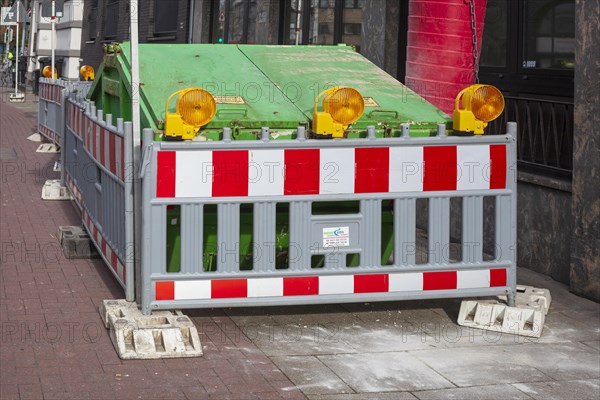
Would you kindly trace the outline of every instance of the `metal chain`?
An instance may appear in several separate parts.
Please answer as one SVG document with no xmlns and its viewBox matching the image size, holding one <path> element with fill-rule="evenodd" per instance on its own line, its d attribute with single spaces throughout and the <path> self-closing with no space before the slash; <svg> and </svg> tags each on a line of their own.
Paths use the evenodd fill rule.
<svg viewBox="0 0 600 400">
<path fill-rule="evenodd" d="M 475 0 L 470 0 L 471 27 L 472 29 L 472 42 L 473 66 L 475 83 L 479 83 L 479 57 L 477 35 L 477 30 L 475 8 Z"/>
</svg>

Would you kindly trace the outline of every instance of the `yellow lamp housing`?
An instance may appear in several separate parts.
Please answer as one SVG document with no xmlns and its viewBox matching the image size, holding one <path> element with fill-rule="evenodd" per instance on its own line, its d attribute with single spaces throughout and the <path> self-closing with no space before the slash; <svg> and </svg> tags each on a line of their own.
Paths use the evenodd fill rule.
<svg viewBox="0 0 600 400">
<path fill-rule="evenodd" d="M 81 67 L 79 71 L 85 81 L 94 80 L 95 78 L 95 71 L 93 67 L 88 65 L 85 65 Z"/>
<path fill-rule="evenodd" d="M 195 87 L 191 87 L 173 93 L 168 99 L 166 103 L 166 117 L 164 135 L 170 137 L 178 137 L 184 140 L 189 140 L 193 139 L 200 128 L 212 120 L 216 112 L 216 103 L 213 95 L 209 92 L 203 89 Z M 175 113 L 169 112 L 169 105 L 174 97 L 177 97 Z"/>
<path fill-rule="evenodd" d="M 453 129 L 457 131 L 471 133 L 478 135 L 483 134 L 486 126 L 501 115 L 505 106 L 504 98 L 500 90 L 493 86 L 481 84 L 476 84 L 463 89 L 457 96 L 455 102 L 455 107 L 453 115 Z"/>
<path fill-rule="evenodd" d="M 49 66 L 45 66 L 42 70 L 42 73 L 43 77 L 47 78 L 51 78 L 52 76 L 52 67 L 48 65 Z M 58 69 L 54 68 L 54 79 L 57 79 L 58 77 L 57 70 Z"/>
<path fill-rule="evenodd" d="M 349 126 L 360 118 L 364 111 L 364 100 L 362 95 L 355 89 L 348 87 L 333 87 L 320 93 L 315 100 L 312 124 L 312 132 L 316 135 L 338 138 L 343 137 L 345 132 Z M 320 98 L 323 97 L 322 104 L 323 111 L 317 111 Z"/>
</svg>

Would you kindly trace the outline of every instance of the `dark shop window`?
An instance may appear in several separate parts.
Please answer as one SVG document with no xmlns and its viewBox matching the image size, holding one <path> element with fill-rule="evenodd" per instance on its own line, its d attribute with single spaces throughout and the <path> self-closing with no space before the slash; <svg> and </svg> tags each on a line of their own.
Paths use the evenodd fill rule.
<svg viewBox="0 0 600 400">
<path fill-rule="evenodd" d="M 524 50 L 522 68 L 553 69 L 574 69 L 575 29 L 575 5 L 573 1 L 539 0 L 527 0 L 524 5 L 524 17 L 525 21 L 523 34 Z"/>
<path fill-rule="evenodd" d="M 331 4 L 330 5 L 330 0 L 320 0 L 319 3 L 319 7 L 322 8 L 329 8 Z"/>
<path fill-rule="evenodd" d="M 346 1 L 345 6 L 350 5 L 349 3 L 352 3 L 352 7 L 344 7 L 342 14 L 342 31 L 341 42 L 353 46 L 356 50 L 360 52 L 361 38 L 361 32 L 363 16 L 362 1 Z"/>
<path fill-rule="evenodd" d="M 344 8 L 362 8 L 364 5 L 364 0 L 344 0 Z"/>
<path fill-rule="evenodd" d="M 344 23 L 343 26 L 343 31 L 344 35 L 359 35 L 360 37 L 361 31 L 361 24 L 359 23 Z"/>
<path fill-rule="evenodd" d="M 96 23 L 98 11 L 97 0 L 91 0 L 90 3 L 90 11 L 87 18 L 88 20 L 88 38 L 91 42 L 96 39 L 97 29 L 97 23 Z"/>
<path fill-rule="evenodd" d="M 335 6 L 331 2 L 325 7 L 319 7 L 314 3 L 310 4 L 308 11 L 309 18 L 309 22 L 307 25 L 303 20 L 301 27 L 308 25 L 308 38 L 304 37 L 300 43 L 306 44 L 329 45 L 335 44 L 334 43 Z M 303 6 L 301 15 L 304 16 L 306 10 L 307 1 L 303 2 Z"/>
<path fill-rule="evenodd" d="M 154 36 L 164 36 L 175 35 L 177 32 L 179 0 L 154 0 Z"/>
<path fill-rule="evenodd" d="M 519 170 L 560 179 L 570 180 L 572 172 L 574 64 L 575 30 L 575 0 L 488 0 L 482 47 L 480 77 L 482 83 L 489 83 L 501 89 L 505 95 L 506 105 L 503 116 L 488 126 L 488 133 L 503 133 L 505 121 L 516 121 L 518 125 L 517 155 Z"/>
<path fill-rule="evenodd" d="M 507 46 L 508 40 L 507 36 L 508 30 L 508 5 L 506 1 L 492 1 L 488 3 L 486 11 L 486 16 L 483 35 L 481 51 L 481 66 L 492 67 L 506 67 L 507 63 Z"/>
<path fill-rule="evenodd" d="M 256 42 L 257 20 L 262 17 L 258 15 L 257 8 L 257 0 L 215 0 L 213 3 L 212 41 L 216 43 L 245 44 L 251 44 Z M 257 21 L 260 23 L 266 21 Z"/>
<path fill-rule="evenodd" d="M 117 30 L 119 17 L 119 4 L 118 0 L 108 0 L 106 7 L 106 12 L 104 20 L 105 21 L 104 38 L 107 40 L 116 38 L 117 34 Z"/>
<path fill-rule="evenodd" d="M 283 20 L 281 44 L 299 44 L 330 45 L 341 43 L 352 45 L 360 52 L 364 0 L 287 0 L 281 4 Z"/>
</svg>

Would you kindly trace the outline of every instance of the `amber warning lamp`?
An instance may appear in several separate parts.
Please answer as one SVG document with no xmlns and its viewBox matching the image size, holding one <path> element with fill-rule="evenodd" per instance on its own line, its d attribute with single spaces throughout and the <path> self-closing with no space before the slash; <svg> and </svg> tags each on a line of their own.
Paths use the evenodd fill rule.
<svg viewBox="0 0 600 400">
<path fill-rule="evenodd" d="M 42 73 L 43 77 L 48 78 L 52 78 L 52 67 L 50 66 L 46 66 L 42 69 Z M 57 70 L 58 69 L 54 68 L 54 79 L 57 79 L 58 77 Z"/>
<path fill-rule="evenodd" d="M 343 137 L 345 132 L 349 126 L 360 118 L 364 111 L 364 100 L 362 95 L 355 89 L 348 87 L 333 87 L 322 92 L 315 98 L 312 126 L 312 130 L 315 135 L 337 138 Z M 317 111 L 320 98 L 323 98 L 322 103 L 322 107 L 323 111 Z"/>
<path fill-rule="evenodd" d="M 462 90 L 457 96 L 455 102 L 455 107 L 453 115 L 453 130 L 479 135 L 484 133 L 484 128 L 492 121 L 499 117 L 503 112 L 505 105 L 504 98 L 500 90 L 493 86 L 480 84 L 476 84 Z"/>
<path fill-rule="evenodd" d="M 81 75 L 85 81 L 94 80 L 95 78 L 95 72 L 94 68 L 88 65 L 85 65 L 81 67 L 79 71 Z"/>
<path fill-rule="evenodd" d="M 165 136 L 174 137 L 179 137 L 184 140 L 189 140 L 193 139 L 200 128 L 212 120 L 216 112 L 216 103 L 213 95 L 209 92 L 203 89 L 195 87 L 191 87 L 179 91 L 172 94 L 167 100 L 166 107 Z M 169 105 L 174 97 L 177 97 L 176 102 L 176 109 L 175 113 L 169 112 Z"/>
</svg>

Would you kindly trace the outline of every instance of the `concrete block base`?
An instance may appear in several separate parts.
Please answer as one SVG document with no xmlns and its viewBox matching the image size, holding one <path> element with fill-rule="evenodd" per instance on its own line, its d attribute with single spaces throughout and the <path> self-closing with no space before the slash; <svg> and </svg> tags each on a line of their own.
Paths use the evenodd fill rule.
<svg viewBox="0 0 600 400">
<path fill-rule="evenodd" d="M 44 185 L 42 189 L 42 193 L 41 198 L 44 200 L 71 200 L 71 196 L 69 192 L 66 187 L 61 185 L 59 178 L 54 180 L 47 180 Z"/>
<path fill-rule="evenodd" d="M 30 135 L 27 139 L 34 142 L 43 142 L 44 140 L 43 136 L 42 135 L 38 133 L 33 133 L 35 134 Z"/>
<path fill-rule="evenodd" d="M 545 314 L 541 311 L 528 308 L 510 307 L 505 304 L 482 301 L 462 301 L 457 323 L 463 326 L 529 337 L 540 337 L 542 332 L 545 318 Z"/>
<path fill-rule="evenodd" d="M 36 150 L 36 152 L 41 153 L 58 153 L 60 152 L 60 148 L 55 144 L 51 143 L 42 143 Z"/>
<path fill-rule="evenodd" d="M 547 316 L 551 301 L 551 297 L 549 289 L 536 288 L 532 286 L 517 285 L 516 289 L 515 304 L 516 308 L 528 308 L 542 311 Z M 499 299 L 506 302 L 506 296 L 499 296 Z"/>
<path fill-rule="evenodd" d="M 506 304 L 507 300 L 506 296 L 499 296 L 498 300 L 462 301 L 457 323 L 464 326 L 529 337 L 540 337 L 542 332 L 546 316 L 551 303 L 551 295 L 548 289 L 535 288 L 531 286 L 517 285 L 515 300 L 515 307 L 510 307 Z"/>
<path fill-rule="evenodd" d="M 60 226 L 58 232 L 58 237 L 62 247 L 64 255 L 68 259 L 86 259 L 99 258 L 100 256 L 88 234 L 81 226 Z"/>
<path fill-rule="evenodd" d="M 23 93 L 11 93 L 9 96 L 9 102 L 25 102 L 25 94 Z"/>
<path fill-rule="evenodd" d="M 154 311 L 150 316 L 143 315 L 138 308 L 136 303 L 123 300 L 105 300 L 101 303 L 99 311 L 106 327 L 110 330 L 110 336 L 114 346 L 120 358 L 125 359 L 149 359 L 195 357 L 202 356 L 202 349 L 197 329 L 191 320 L 179 311 Z"/>
</svg>

